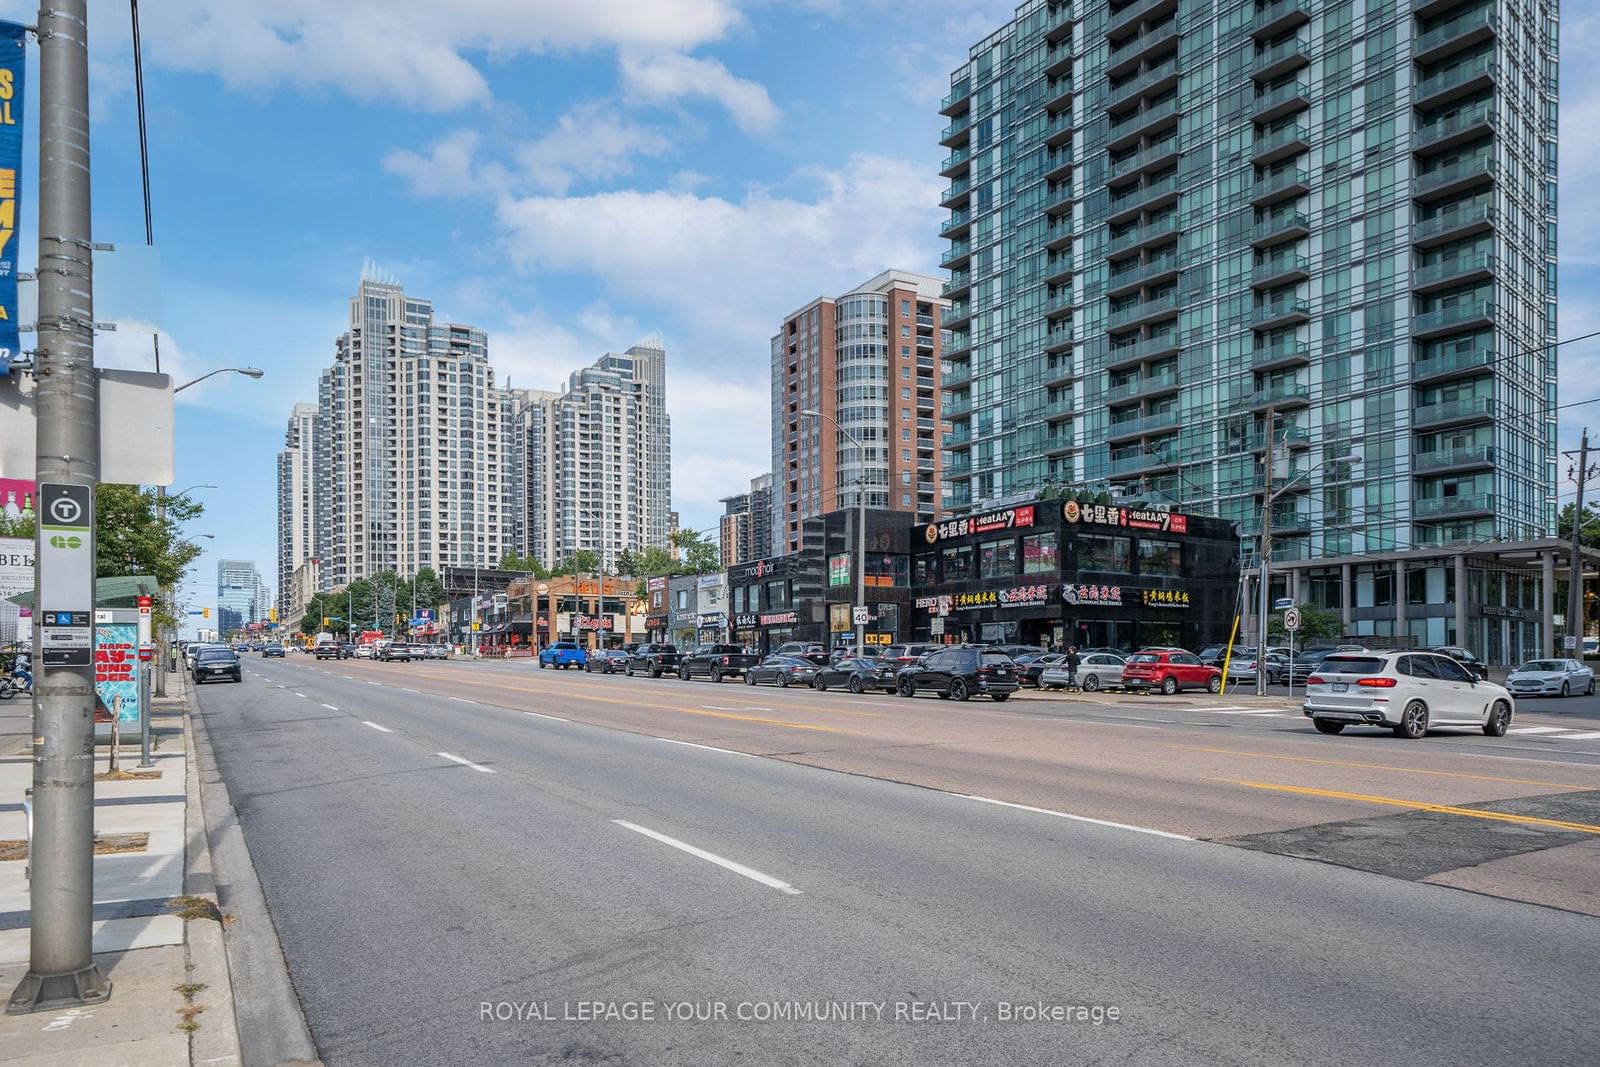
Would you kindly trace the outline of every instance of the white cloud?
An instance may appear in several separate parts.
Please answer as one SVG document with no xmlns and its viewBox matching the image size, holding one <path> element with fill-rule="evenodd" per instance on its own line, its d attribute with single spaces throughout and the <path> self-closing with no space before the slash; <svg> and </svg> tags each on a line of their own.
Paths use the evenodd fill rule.
<svg viewBox="0 0 1600 1067">
<path fill-rule="evenodd" d="M 729 357 L 765 360 L 765 341 L 783 314 L 817 295 L 834 294 L 891 266 L 930 272 L 936 267 L 939 182 L 931 173 L 904 161 L 858 154 L 837 170 L 804 171 L 799 177 L 817 188 L 813 199 L 776 195 L 764 188 L 753 188 L 739 201 L 678 191 L 615 191 L 580 197 L 501 198 L 498 210 L 511 260 L 525 268 L 594 274 L 612 293 L 677 316 L 689 331 Z"/>
<path fill-rule="evenodd" d="M 630 173 L 635 156 L 659 156 L 671 148 L 671 141 L 661 133 L 630 121 L 617 114 L 614 105 L 596 101 L 580 105 L 561 117 L 550 132 L 516 150 L 514 154 L 523 173 L 534 186 L 549 192 L 566 193 L 576 179 L 599 180 L 615 178 Z"/>
<path fill-rule="evenodd" d="M 1562 264 L 1600 265 L 1600 203 L 1587 186 L 1600 171 L 1600 141 L 1590 132 L 1600 125 L 1600 42 L 1600 13 L 1581 14 L 1568 12 L 1561 25 L 1562 42 L 1559 165 L 1560 252 Z"/>
<path fill-rule="evenodd" d="M 95 340 L 95 363 L 100 368 L 146 371 L 154 370 L 154 338 L 159 331 L 151 323 L 126 320 L 118 324 L 117 331 L 97 333 Z M 190 351 L 181 345 L 165 330 L 159 330 L 162 372 L 171 376 L 175 385 L 182 386 L 218 368 L 218 363 Z M 220 374 L 183 390 L 175 396 L 176 403 L 194 406 L 215 407 L 223 403 L 222 399 L 232 388 L 253 383 L 237 374 Z"/>
<path fill-rule="evenodd" d="M 482 137 L 476 130 L 458 129 L 435 141 L 424 155 L 409 149 L 394 149 L 382 159 L 384 169 L 406 181 L 414 195 L 427 197 L 457 198 L 485 191 L 483 178 L 476 164 L 476 155 Z"/>
<path fill-rule="evenodd" d="M 631 98 L 652 103 L 671 103 L 684 98 L 707 98 L 721 105 L 742 129 L 751 133 L 770 133 L 778 124 L 780 112 L 762 85 L 734 75 L 719 61 L 668 52 L 657 52 L 648 54 L 624 54 L 620 60 L 624 89 Z"/>
<path fill-rule="evenodd" d="M 604 0 L 598 3 L 576 3 L 571 0 L 455 0 L 444 8 L 434 0 L 167 0 L 141 12 L 148 62 L 172 68 L 215 74 L 234 89 L 333 89 L 363 100 L 383 100 L 429 111 L 444 111 L 488 99 L 488 83 L 468 54 L 483 53 L 491 57 L 604 47 L 687 49 L 722 38 L 741 18 L 731 0 Z"/>
</svg>

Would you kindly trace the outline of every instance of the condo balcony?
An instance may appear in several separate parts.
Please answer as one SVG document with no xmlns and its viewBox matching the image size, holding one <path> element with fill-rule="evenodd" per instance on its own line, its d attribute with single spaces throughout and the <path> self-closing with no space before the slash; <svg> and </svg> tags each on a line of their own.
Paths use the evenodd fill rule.
<svg viewBox="0 0 1600 1067">
<path fill-rule="evenodd" d="M 1478 156 L 1454 164 L 1435 168 L 1415 175 L 1413 182 L 1413 198 L 1427 202 L 1446 197 L 1473 187 L 1494 182 L 1497 178 L 1497 163 L 1487 156 Z"/>
<path fill-rule="evenodd" d="M 1417 81 L 1413 88 L 1412 103 L 1419 108 L 1435 107 L 1458 97 L 1469 95 L 1494 84 L 1499 76 L 1498 66 L 1493 57 L 1486 55 L 1469 62 L 1434 73 Z"/>
<path fill-rule="evenodd" d="M 1441 474 L 1467 471 L 1472 469 L 1491 468 L 1495 465 L 1495 451 L 1492 445 L 1475 446 L 1414 453 L 1412 459 L 1412 470 L 1417 473 Z"/>
<path fill-rule="evenodd" d="M 1497 263 L 1495 255 L 1485 252 L 1476 254 L 1458 256 L 1419 266 L 1412 270 L 1412 289 L 1419 293 L 1437 291 L 1474 281 L 1493 278 Z"/>
<path fill-rule="evenodd" d="M 1259 206 L 1304 195 L 1310 189 L 1310 175 L 1305 169 L 1289 168 L 1282 171 L 1261 177 L 1255 182 L 1252 199 L 1252 203 Z"/>
<path fill-rule="evenodd" d="M 1265 166 L 1280 160 L 1309 150 L 1311 134 L 1307 126 L 1296 124 L 1260 133 L 1255 138 L 1252 154 L 1252 162 L 1259 166 Z"/>
<path fill-rule="evenodd" d="M 1252 370 L 1263 371 L 1309 363 L 1311 359 L 1310 344 L 1302 341 L 1291 341 L 1256 348 L 1252 353 Z"/>
<path fill-rule="evenodd" d="M 1310 0 L 1279 0 L 1275 3 L 1257 6 L 1251 26 L 1251 34 L 1258 39 L 1272 39 L 1289 29 L 1310 21 Z"/>
<path fill-rule="evenodd" d="M 1468 204 L 1441 212 L 1429 218 L 1419 219 L 1412 224 L 1411 235 L 1413 244 L 1424 248 L 1434 244 L 1446 243 L 1462 237 L 1492 229 L 1498 219 L 1495 209 L 1487 204 Z"/>
<path fill-rule="evenodd" d="M 1290 71 L 1310 64 L 1310 43 L 1302 37 L 1296 37 L 1257 51 L 1254 56 L 1252 71 L 1253 77 L 1262 80 L 1270 80 Z"/>
<path fill-rule="evenodd" d="M 1413 516 L 1418 519 L 1428 519 L 1448 517 L 1464 517 L 1472 515 L 1490 515 L 1494 513 L 1494 497 L 1492 493 L 1484 493 L 1433 498 L 1413 499 Z"/>
<path fill-rule="evenodd" d="M 1463 351 L 1456 351 L 1413 360 L 1411 375 L 1413 383 L 1429 382 L 1471 376 L 1480 373 L 1495 363 L 1497 357 L 1493 347 L 1482 347 Z"/>
<path fill-rule="evenodd" d="M 1432 152 L 1446 150 L 1477 139 L 1498 128 L 1499 123 L 1496 111 L 1492 103 L 1487 102 L 1466 111 L 1417 127 L 1412 134 L 1412 149 L 1417 152 Z"/>
<path fill-rule="evenodd" d="M 1457 399 L 1416 406 L 1412 413 L 1412 426 L 1418 428 L 1426 427 L 1430 428 L 1492 421 L 1494 412 L 1493 398 L 1488 397 L 1463 397 Z"/>
<path fill-rule="evenodd" d="M 1287 240 L 1300 238 L 1309 235 L 1309 219 L 1305 214 L 1292 210 L 1274 211 L 1254 225 L 1252 232 L 1252 244 L 1258 247 L 1273 245 Z"/>
<path fill-rule="evenodd" d="M 1494 320 L 1495 308 L 1493 302 L 1471 301 L 1461 304 L 1415 315 L 1412 320 L 1412 336 L 1416 338 L 1426 338 L 1491 324 Z"/>
<path fill-rule="evenodd" d="M 1143 399 L 1175 391 L 1179 388 L 1179 379 L 1176 371 L 1166 370 L 1159 373 L 1148 375 L 1137 375 L 1131 380 L 1110 388 L 1104 397 L 1107 404 L 1125 403 L 1135 399 Z"/>
<path fill-rule="evenodd" d="M 1290 298 L 1257 305 L 1252 309 L 1251 320 L 1252 327 L 1259 330 L 1271 329 L 1309 321 L 1311 308 L 1309 302 L 1301 299 Z"/>
<path fill-rule="evenodd" d="M 1297 79 L 1284 85 L 1258 92 L 1251 107 L 1251 114 L 1255 121 L 1264 123 L 1310 107 L 1311 90 L 1308 84 Z"/>
<path fill-rule="evenodd" d="M 1479 8 L 1461 14 L 1413 38 L 1412 57 L 1415 62 L 1430 63 L 1489 39 L 1500 32 L 1500 19 L 1491 9 Z"/>
</svg>

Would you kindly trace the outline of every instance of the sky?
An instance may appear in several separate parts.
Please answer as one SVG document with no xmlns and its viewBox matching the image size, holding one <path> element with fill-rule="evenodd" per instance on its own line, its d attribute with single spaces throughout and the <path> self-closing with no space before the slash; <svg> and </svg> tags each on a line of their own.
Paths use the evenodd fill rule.
<svg viewBox="0 0 1600 1067">
<path fill-rule="evenodd" d="M 156 255 L 146 255 L 127 4 L 90 0 L 94 237 L 120 248 L 101 258 L 97 318 L 119 324 L 96 342 L 101 365 L 151 368 L 151 334 L 159 327 L 163 365 L 181 382 L 220 366 L 260 366 L 263 380 L 221 375 L 179 396 L 176 492 L 191 485 L 208 510 L 189 529 L 206 550 L 185 589 L 192 607 L 212 605 L 217 558 L 255 559 L 270 585 L 276 560 L 275 460 L 292 403 L 315 400 L 316 374 L 329 363 L 365 261 L 373 263 L 449 319 L 488 330 L 490 359 L 502 384 L 557 389 L 571 371 L 657 331 L 667 343 L 675 505 L 688 529 L 713 528 L 722 498 L 768 468 L 768 339 L 788 312 L 894 267 L 939 275 L 940 101 L 969 46 L 1005 22 L 1015 5 L 991 0 L 590 0 L 340 0 L 161 0 L 141 8 Z M 1600 330 L 1600 201 L 1577 186 L 1600 172 L 1600 139 L 1572 134 L 1600 124 L 1600 9 L 1568 5 L 1562 41 L 1561 339 Z M 1561 401 L 1600 395 L 1600 342 L 1562 348 Z M 1600 430 L 1599 404 L 1562 410 L 1562 447 L 1573 445 L 1585 419 Z M 28 270 L 38 234 L 25 192 L 19 258 Z M 0 0 L 0 16 L 32 23 L 36 5 Z M 30 80 L 28 142 L 36 142 L 36 73 Z"/>
</svg>

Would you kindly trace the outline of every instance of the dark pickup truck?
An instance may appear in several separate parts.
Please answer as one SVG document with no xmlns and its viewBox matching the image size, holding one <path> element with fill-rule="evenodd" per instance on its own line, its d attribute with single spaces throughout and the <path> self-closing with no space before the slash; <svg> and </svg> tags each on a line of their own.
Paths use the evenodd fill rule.
<svg viewBox="0 0 1600 1067">
<path fill-rule="evenodd" d="M 678 670 L 678 678 L 687 681 L 697 676 L 706 676 L 713 682 L 720 682 L 726 677 L 738 677 L 760 662 L 760 657 L 745 652 L 741 646 L 732 644 L 702 645 L 683 658 Z"/>
<path fill-rule="evenodd" d="M 631 677 L 637 672 L 643 672 L 654 678 L 659 678 L 665 673 L 677 673 L 682 657 L 674 645 L 666 644 L 642 644 L 632 653 L 626 663 L 625 674 Z"/>
</svg>

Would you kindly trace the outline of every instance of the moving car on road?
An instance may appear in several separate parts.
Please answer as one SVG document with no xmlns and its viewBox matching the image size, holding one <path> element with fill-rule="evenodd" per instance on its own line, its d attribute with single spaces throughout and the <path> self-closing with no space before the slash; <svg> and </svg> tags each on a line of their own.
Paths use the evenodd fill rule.
<svg viewBox="0 0 1600 1067">
<path fill-rule="evenodd" d="M 697 676 L 706 676 L 710 681 L 719 683 L 726 677 L 736 677 L 744 674 L 759 663 L 759 657 L 745 652 L 742 646 L 734 644 L 714 644 L 700 646 L 683 658 L 678 669 L 678 677 L 686 682 Z"/>
<path fill-rule="evenodd" d="M 845 657 L 825 667 L 819 668 L 813 679 L 813 687 L 821 692 L 831 688 L 844 688 L 853 693 L 859 693 L 870 690 L 894 691 L 898 668 L 889 662 L 869 657 Z"/>
<path fill-rule="evenodd" d="M 1506 688 L 1515 696 L 1552 695 L 1566 697 L 1574 694 L 1593 695 L 1596 687 L 1594 669 L 1571 659 L 1529 660 L 1507 675 Z"/>
<path fill-rule="evenodd" d="M 793 685 L 811 685 L 820 668 L 814 662 L 799 656 L 780 655 L 775 653 L 766 657 L 757 664 L 748 668 L 744 675 L 747 685 L 774 684 L 784 688 Z"/>
<path fill-rule="evenodd" d="M 1077 678 L 1077 684 L 1082 691 L 1091 692 L 1122 686 L 1125 663 L 1124 657 L 1106 652 L 1092 652 L 1081 655 Z M 1041 672 L 1039 686 L 1043 689 L 1059 689 L 1068 686 L 1068 672 L 1064 658 L 1062 662 L 1048 666 Z"/>
<path fill-rule="evenodd" d="M 265 658 L 285 658 L 285 649 L 283 645 L 274 643 L 266 645 L 262 649 L 261 655 Z"/>
<path fill-rule="evenodd" d="M 956 646 L 942 649 L 924 657 L 918 663 L 898 670 L 895 689 L 901 697 L 913 697 L 919 692 L 933 691 L 940 699 L 968 700 L 972 695 L 987 695 L 997 702 L 1004 702 L 1019 686 L 1015 663 L 1003 652 L 979 646 Z"/>
<path fill-rule="evenodd" d="M 1182 651 L 1147 651 L 1135 654 L 1126 661 L 1121 682 L 1127 689 L 1155 689 L 1166 695 L 1173 695 L 1185 689 L 1203 688 L 1212 694 L 1221 689 L 1222 671 L 1218 668 L 1204 665 L 1195 654 Z"/>
<path fill-rule="evenodd" d="M 193 659 L 192 676 L 195 684 L 227 678 L 235 682 L 242 682 L 242 668 L 238 654 L 231 648 L 224 646 L 207 646 Z"/>
<path fill-rule="evenodd" d="M 1420 739 L 1434 726 L 1468 726 L 1481 729 L 1486 736 L 1503 737 L 1515 716 L 1512 694 L 1499 685 L 1477 679 L 1455 658 L 1425 651 L 1330 653 L 1307 681 L 1304 713 L 1321 733 L 1338 734 L 1348 725 L 1366 725 L 1391 728 L 1398 737 Z"/>
<path fill-rule="evenodd" d="M 567 669 L 573 667 L 584 668 L 587 662 L 587 654 L 583 648 L 574 641 L 558 641 L 542 649 L 539 654 L 539 667 Z"/>
<path fill-rule="evenodd" d="M 589 673 L 599 673 L 608 674 L 625 672 L 630 656 L 621 649 L 601 649 L 588 656 L 585 666 L 585 671 Z"/>
<path fill-rule="evenodd" d="M 651 678 L 660 678 L 663 673 L 676 674 L 682 660 L 682 656 L 674 645 L 668 644 L 648 643 L 637 646 L 628 658 L 624 668 L 625 673 L 631 677 L 637 672 L 647 673 Z"/>
</svg>

